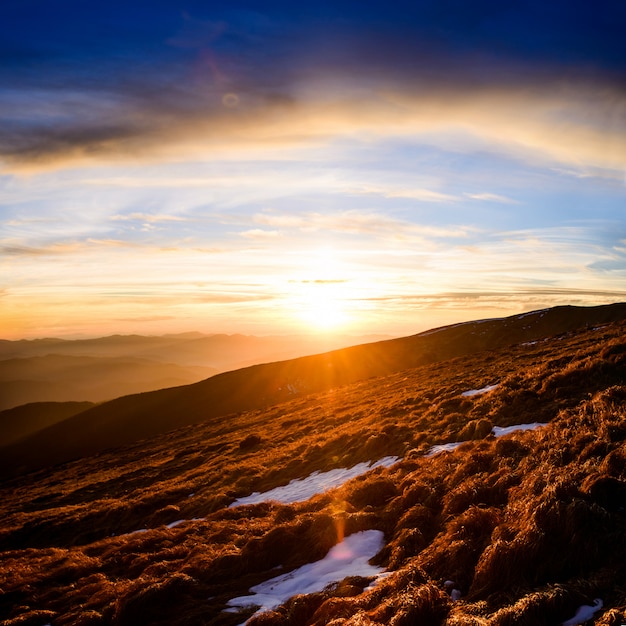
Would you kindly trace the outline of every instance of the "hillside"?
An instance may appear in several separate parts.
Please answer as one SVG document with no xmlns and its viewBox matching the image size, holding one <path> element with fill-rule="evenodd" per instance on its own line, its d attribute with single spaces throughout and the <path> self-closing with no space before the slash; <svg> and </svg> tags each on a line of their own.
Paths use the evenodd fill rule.
<svg viewBox="0 0 626 626">
<path fill-rule="evenodd" d="M 409 337 L 361 345 L 312 356 L 260 365 L 220 374 L 196 384 L 123 397 L 95 407 L 34 434 L 15 445 L 1 449 L 0 474 L 10 475 L 81 457 L 187 425 L 199 423 L 228 414 L 266 407 L 290 399 L 422 365 L 437 363 L 456 357 L 492 350 L 519 343 L 530 342 L 578 328 L 626 319 L 626 303 L 599 307 L 558 307 L 500 319 L 475 321 L 437 329 Z"/>
<path fill-rule="evenodd" d="M 250 593 L 258 585 L 271 596 L 266 582 L 290 571 L 291 582 L 328 569 L 328 562 L 350 563 L 350 551 L 362 551 L 365 538 L 376 552 L 372 562 L 306 593 L 292 583 L 292 595 L 249 620 L 250 626 L 428 625 L 557 625 L 571 619 L 584 604 L 596 609 L 593 623 L 610 626 L 626 621 L 626 323 L 588 320 L 576 329 L 540 336 L 536 326 L 554 313 L 460 326 L 422 336 L 475 337 L 476 351 L 446 358 L 444 343 L 438 344 L 440 360 L 383 373 L 399 354 L 407 360 L 425 358 L 396 342 L 385 363 L 371 359 L 358 373 L 383 372 L 351 383 L 336 375 L 345 384 L 229 415 L 216 415 L 203 421 L 54 468 L 4 481 L 0 491 L 0 617 L 7 625 L 28 624 L 206 625 L 234 626 L 253 616 L 258 605 L 272 600 Z M 239 503 L 237 499 L 286 485 L 290 494 L 302 493 L 306 480 L 321 484 L 331 473 L 377 461 L 381 464 L 330 489 L 299 501 Z M 383 355 L 381 346 L 353 354 Z M 318 373 L 317 385 L 330 380 Z"/>
<path fill-rule="evenodd" d="M 94 403 L 86 402 L 42 402 L 25 404 L 9 409 L 0 412 L 0 439 L 4 445 L 9 445 L 49 426 L 69 418 L 92 407 Z"/>
<path fill-rule="evenodd" d="M 15 341 L 0 340 L 0 411 L 27 403 L 79 401 L 101 402 L 122 396 L 197 382 L 219 372 L 236 369 L 254 364 L 285 359 L 360 343 L 368 339 L 355 337 L 341 337 L 322 340 L 308 337 L 288 336 L 259 337 L 242 335 L 204 335 L 199 332 L 161 336 L 117 335 L 92 339 L 66 340 L 53 338 Z"/>
</svg>

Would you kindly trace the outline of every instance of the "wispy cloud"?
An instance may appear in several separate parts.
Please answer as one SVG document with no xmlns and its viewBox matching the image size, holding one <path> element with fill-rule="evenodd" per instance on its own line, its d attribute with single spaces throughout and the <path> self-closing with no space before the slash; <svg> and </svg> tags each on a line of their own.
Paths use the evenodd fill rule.
<svg viewBox="0 0 626 626">
<path fill-rule="evenodd" d="M 239 235 L 247 239 L 262 240 L 275 239 L 280 236 L 280 232 L 276 230 L 251 229 L 246 231 L 240 232 Z"/>
<path fill-rule="evenodd" d="M 360 187 L 352 189 L 347 189 L 348 193 L 379 196 L 386 198 L 397 198 L 415 200 L 422 202 L 430 202 L 434 203 L 445 202 L 453 202 L 459 198 L 456 196 L 428 189 L 418 188 L 407 188 L 387 186 L 387 187 L 365 185 Z"/>
<path fill-rule="evenodd" d="M 480 201 L 493 202 L 503 203 L 508 204 L 519 204 L 519 201 L 512 199 L 502 195 L 491 193 L 485 192 L 483 193 L 466 193 L 465 196 L 471 199 Z"/>
<path fill-rule="evenodd" d="M 253 218 L 256 223 L 287 229 L 293 229 L 305 232 L 311 232 L 324 231 L 354 235 L 366 235 L 376 237 L 392 237 L 400 239 L 412 237 L 421 239 L 434 238 L 455 238 L 466 237 L 471 228 L 456 226 L 442 228 L 428 225 L 417 224 L 398 219 L 386 214 L 374 212 L 365 212 L 357 210 L 348 210 L 330 213 L 307 212 L 297 215 L 269 212 L 257 213 Z"/>
<path fill-rule="evenodd" d="M 114 321 L 122 322 L 145 323 L 168 321 L 172 321 L 176 319 L 175 316 L 133 316 L 135 317 L 118 318 Z"/>
<path fill-rule="evenodd" d="M 52 217 L 21 217 L 17 219 L 10 219 L 3 224 L 8 227 L 17 227 L 56 223 L 60 221 L 59 219 Z"/>
<path fill-rule="evenodd" d="M 111 220 L 116 221 L 134 221 L 150 223 L 167 222 L 178 222 L 187 221 L 187 218 L 179 216 L 158 214 L 138 213 L 132 213 L 128 214 L 117 214 L 110 217 Z"/>
<path fill-rule="evenodd" d="M 448 146 L 457 141 L 463 144 L 471 136 L 490 149 L 568 167 L 623 171 L 626 164 L 626 139 L 622 131 L 623 123 L 615 112 L 623 105 L 625 94 L 619 86 L 608 84 L 571 83 L 555 88 L 554 84 L 472 85 L 462 81 L 417 90 L 406 87 L 412 83 L 404 77 L 395 85 L 387 80 L 367 85 L 364 99 L 363 89 L 354 76 L 346 76 L 343 88 L 331 92 L 321 83 L 324 99 L 315 96 L 314 80 L 306 91 L 300 93 L 294 84 L 285 87 L 292 92 L 287 99 L 242 97 L 240 107 L 233 111 L 213 102 L 211 95 L 201 91 L 181 93 L 179 99 L 170 93 L 160 99 L 150 92 L 150 102 L 117 101 L 104 117 L 96 113 L 90 118 L 56 123 L 54 114 L 44 129 L 38 124 L 5 125 L 0 134 L 0 155 L 8 166 L 26 168 L 74 162 L 95 163 L 112 159 L 149 160 L 195 155 L 244 153 L 253 148 L 326 143 L 335 138 L 361 136 L 371 140 L 392 136 L 426 140 Z M 415 199 L 437 200 L 439 196 L 417 189 Z M 25 93 L 22 107 L 28 111 L 30 97 Z M 58 112 L 63 111 L 65 104 L 58 101 Z M 181 108 L 181 101 L 190 103 Z"/>
<path fill-rule="evenodd" d="M 115 248 L 120 249 L 139 248 L 141 244 L 129 241 L 112 239 L 102 239 L 89 238 L 81 240 L 76 240 L 57 242 L 53 242 L 46 245 L 36 246 L 31 246 L 8 242 L 0 242 L 0 255 L 16 257 L 33 257 L 67 255 L 74 255 L 85 252 L 106 248 L 110 249 Z"/>
</svg>

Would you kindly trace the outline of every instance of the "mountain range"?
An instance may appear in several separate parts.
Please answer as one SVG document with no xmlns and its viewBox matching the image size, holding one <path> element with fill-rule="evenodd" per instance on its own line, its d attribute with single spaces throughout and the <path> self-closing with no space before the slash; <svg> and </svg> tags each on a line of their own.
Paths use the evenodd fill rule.
<svg viewBox="0 0 626 626">
<path fill-rule="evenodd" d="M 558 307 L 505 318 L 474 321 L 436 329 L 408 337 L 370 343 L 299 358 L 257 365 L 219 374 L 194 384 L 125 396 L 87 409 L 29 435 L 18 442 L 1 448 L 0 472 L 15 474 L 85 456 L 184 426 L 239 412 L 263 408 L 296 397 L 419 366 L 495 349 L 518 343 L 529 342 L 578 328 L 626 318 L 626 304 L 615 304 L 601 307 Z M 1 432 L 0 441 L 9 441 Z M 0 411 L 0 425 L 4 417 Z"/>
<path fill-rule="evenodd" d="M 280 360 L 368 341 L 379 337 L 356 337 L 320 338 L 293 336 L 204 335 L 198 332 L 162 336 L 116 335 L 92 339 L 66 340 L 53 338 L 15 341 L 0 340 L 0 411 L 27 403 L 77 401 L 101 402 L 125 395 L 193 383 L 223 371 L 232 370 L 258 363 Z"/>
</svg>

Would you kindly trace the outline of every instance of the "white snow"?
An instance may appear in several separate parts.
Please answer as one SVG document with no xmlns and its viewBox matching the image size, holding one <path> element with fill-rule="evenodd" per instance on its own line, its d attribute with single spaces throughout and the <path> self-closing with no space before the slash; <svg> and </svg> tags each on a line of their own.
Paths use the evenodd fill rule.
<svg viewBox="0 0 626 626">
<path fill-rule="evenodd" d="M 201 521 L 205 519 L 206 518 L 192 518 L 191 520 L 185 519 L 180 519 L 166 524 L 166 527 L 171 529 L 183 523 L 185 523 L 191 521 Z"/>
<path fill-rule="evenodd" d="M 444 583 L 444 587 L 450 595 L 452 601 L 455 602 L 461 599 L 462 595 L 460 590 L 455 587 L 456 583 L 451 580 L 446 580 Z"/>
<path fill-rule="evenodd" d="M 535 430 L 546 425 L 545 423 L 538 423 L 534 422 L 536 423 L 531 423 L 515 425 L 506 427 L 493 426 L 492 432 L 496 437 L 500 437 L 511 433 L 517 431 Z"/>
<path fill-rule="evenodd" d="M 186 519 L 180 519 L 173 522 L 166 524 L 166 527 L 169 528 L 173 528 L 187 521 Z"/>
<path fill-rule="evenodd" d="M 510 434 L 517 431 L 535 430 L 546 425 L 545 423 L 531 423 L 521 424 L 504 427 L 494 426 L 491 432 L 495 437 L 499 437 Z M 425 455 L 427 457 L 433 456 L 442 452 L 452 451 L 468 441 L 462 441 L 460 442 L 453 442 L 442 444 L 438 444 L 431 447 Z"/>
<path fill-rule="evenodd" d="M 229 600 L 227 612 L 237 612 L 242 608 L 260 606 L 256 614 L 272 609 L 282 604 L 295 595 L 312 593 L 321 591 L 329 584 L 343 580 L 346 576 L 358 576 L 367 577 L 378 576 L 383 572 L 382 568 L 370 565 L 368 561 L 383 547 L 384 539 L 383 532 L 376 530 L 367 530 L 350 535 L 332 548 L 323 559 L 303 566 L 295 570 L 268 580 L 251 588 L 252 595 L 237 597 Z"/>
<path fill-rule="evenodd" d="M 475 389 L 466 391 L 460 394 L 463 397 L 470 397 L 483 394 L 491 391 L 495 389 L 500 385 L 494 384 L 479 389 Z"/>
<path fill-rule="evenodd" d="M 599 598 L 594 600 L 593 606 L 585 605 L 580 606 L 573 617 L 566 621 L 562 622 L 562 626 L 576 626 L 584 623 L 591 619 L 595 613 L 603 608 L 603 601 Z"/>
<path fill-rule="evenodd" d="M 324 472 L 317 471 L 302 479 L 293 479 L 287 484 L 262 493 L 256 492 L 236 500 L 228 506 L 231 508 L 245 504 L 255 504 L 268 501 L 275 501 L 288 504 L 307 500 L 317 494 L 322 493 L 332 488 L 338 487 L 350 479 L 365 473 L 379 466 L 389 467 L 399 461 L 399 457 L 389 456 L 374 462 L 362 462 L 350 468 L 339 468 Z"/>
<path fill-rule="evenodd" d="M 442 452 L 452 451 L 461 445 L 467 442 L 450 442 L 452 443 L 439 444 L 432 446 L 429 451 L 424 455 L 428 457 L 433 456 Z"/>
</svg>

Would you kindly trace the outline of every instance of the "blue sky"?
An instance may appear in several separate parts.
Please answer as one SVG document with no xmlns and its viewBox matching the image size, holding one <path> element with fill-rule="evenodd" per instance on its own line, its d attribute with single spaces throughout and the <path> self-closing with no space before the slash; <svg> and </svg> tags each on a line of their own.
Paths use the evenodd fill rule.
<svg viewBox="0 0 626 626">
<path fill-rule="evenodd" d="M 623 43 L 626 7 L 622 1 L 491 2 L 429 1 L 383 3 L 95 2 L 4 1 L 0 12 L 0 335 L 6 338 L 186 331 L 256 333 L 320 332 L 410 334 L 433 326 L 561 304 L 600 304 L 626 300 L 626 47 Z"/>
</svg>

